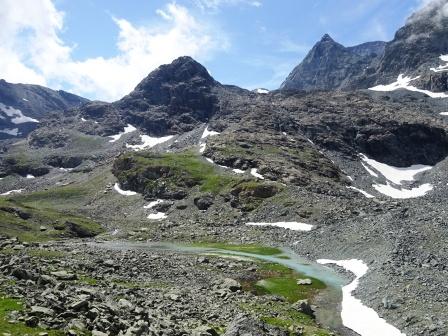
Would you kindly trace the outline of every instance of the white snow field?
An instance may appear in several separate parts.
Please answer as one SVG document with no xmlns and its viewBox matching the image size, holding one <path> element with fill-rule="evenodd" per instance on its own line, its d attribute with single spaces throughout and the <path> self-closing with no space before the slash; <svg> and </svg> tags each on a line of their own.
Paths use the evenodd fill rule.
<svg viewBox="0 0 448 336">
<path fill-rule="evenodd" d="M 351 189 L 356 191 L 362 194 L 367 198 L 374 198 L 375 196 L 370 194 L 367 192 L 358 188 L 351 186 L 347 186 L 348 189 Z"/>
<path fill-rule="evenodd" d="M 397 81 L 387 85 L 379 85 L 368 89 L 374 91 L 393 91 L 399 89 L 404 89 L 415 92 L 419 92 L 427 95 L 433 98 L 447 98 L 448 94 L 441 92 L 434 92 L 417 88 L 409 84 L 413 81 L 419 78 L 420 76 L 413 78 L 405 76 L 402 74 L 400 74 L 397 79 Z"/>
<path fill-rule="evenodd" d="M 158 220 L 165 219 L 167 217 L 165 213 L 159 212 L 158 212 L 154 214 L 150 214 L 146 217 L 149 219 L 154 220 Z"/>
<path fill-rule="evenodd" d="M 263 180 L 265 178 L 262 175 L 257 172 L 257 168 L 253 168 L 250 170 L 250 174 L 253 175 L 253 176 Z"/>
<path fill-rule="evenodd" d="M 137 193 L 133 191 L 125 190 L 121 189 L 118 183 L 115 183 L 114 187 L 114 191 L 115 190 L 120 194 L 124 196 L 132 196 L 137 194 Z"/>
<path fill-rule="evenodd" d="M 441 65 L 436 68 L 430 68 L 431 71 L 436 72 L 443 72 L 448 71 L 448 55 L 442 55 L 438 58 L 447 64 L 443 65 Z"/>
<path fill-rule="evenodd" d="M 213 131 L 209 131 L 208 129 L 208 125 L 207 125 L 203 132 L 203 133 L 201 136 L 200 149 L 200 153 L 202 153 L 205 151 L 206 147 L 206 138 L 210 136 L 215 136 L 220 134 L 219 132 Z"/>
<path fill-rule="evenodd" d="M 379 192 L 392 198 L 399 199 L 403 199 L 414 198 L 424 196 L 433 189 L 432 185 L 428 183 L 409 189 L 401 187 L 396 187 L 393 185 L 400 185 L 404 182 L 411 182 L 415 181 L 415 176 L 420 173 L 427 171 L 433 168 L 432 166 L 424 165 L 413 165 L 409 167 L 396 167 L 385 164 L 369 158 L 365 154 L 360 153 L 363 167 L 369 172 L 369 174 L 375 177 L 379 177 L 377 172 L 383 176 L 387 180 L 386 184 L 375 183 L 371 186 Z M 351 188 L 356 190 L 354 187 Z"/>
<path fill-rule="evenodd" d="M 12 194 L 19 193 L 23 192 L 24 189 L 15 189 L 17 190 L 13 190 L 0 194 L 0 196 L 7 196 Z"/>
<path fill-rule="evenodd" d="M 155 206 L 163 202 L 163 200 L 159 199 L 158 200 L 150 202 L 148 205 L 144 206 L 144 209 L 151 209 Z"/>
<path fill-rule="evenodd" d="M 369 158 L 365 154 L 360 153 L 361 158 L 369 167 L 374 169 L 381 174 L 388 180 L 395 184 L 400 185 L 402 181 L 414 181 L 416 175 L 422 172 L 429 170 L 433 168 L 432 166 L 422 165 L 413 165 L 409 167 L 396 167 L 385 164 L 374 160 Z M 373 172 L 368 172 L 374 176 Z"/>
<path fill-rule="evenodd" d="M 39 123 L 39 120 L 31 118 L 26 116 L 19 110 L 1 103 L 0 104 L 0 111 L 4 112 L 5 114 L 11 118 L 11 122 L 15 124 L 20 124 L 29 122 L 38 123 Z"/>
<path fill-rule="evenodd" d="M 245 224 L 247 225 L 256 226 L 270 226 L 279 227 L 296 231 L 310 231 L 313 229 L 313 225 L 308 224 L 304 223 L 294 222 L 276 222 L 272 223 L 260 222 L 259 223 L 253 222 L 249 222 Z"/>
<path fill-rule="evenodd" d="M 158 138 L 157 137 L 153 137 L 146 135 L 140 135 L 141 140 L 142 144 L 138 145 L 132 145 L 126 144 L 126 147 L 129 148 L 136 150 L 142 150 L 151 148 L 157 145 L 165 142 L 173 138 L 173 136 L 172 135 Z"/>
<path fill-rule="evenodd" d="M 19 129 L 17 128 L 11 129 L 7 128 L 6 129 L 2 129 L 1 128 L 0 133 L 10 134 L 9 135 L 17 136 L 19 132 Z"/>
<path fill-rule="evenodd" d="M 356 278 L 349 284 L 343 287 L 342 290 L 343 295 L 341 317 L 344 326 L 354 331 L 362 336 L 407 336 L 388 323 L 383 319 L 371 308 L 366 306 L 358 299 L 353 296 L 352 292 L 358 287 L 359 281 L 368 271 L 368 266 L 361 260 L 356 259 L 346 260 L 338 260 L 320 259 L 316 261 L 321 264 L 335 264 L 354 274 Z"/>
<path fill-rule="evenodd" d="M 208 137 L 209 136 L 219 135 L 221 133 L 214 131 L 210 131 L 208 130 L 208 126 L 207 126 L 204 131 L 201 137 L 201 139 L 204 139 Z"/>
<path fill-rule="evenodd" d="M 399 189 L 392 186 L 391 184 L 387 183 L 386 185 L 382 184 L 373 184 L 372 186 L 379 192 L 387 196 L 397 199 L 404 199 L 421 197 L 426 195 L 429 191 L 433 190 L 433 186 L 431 184 L 427 183 L 421 185 L 410 189 L 400 188 Z"/>
<path fill-rule="evenodd" d="M 137 130 L 135 127 L 129 124 L 124 128 L 124 131 L 119 133 L 115 135 L 110 136 L 108 137 L 112 138 L 112 139 L 108 141 L 112 143 L 117 141 L 125 134 L 133 132 Z"/>
<path fill-rule="evenodd" d="M 268 94 L 270 91 L 266 89 L 261 88 L 257 88 L 259 89 L 256 89 L 256 92 L 260 94 Z"/>
</svg>

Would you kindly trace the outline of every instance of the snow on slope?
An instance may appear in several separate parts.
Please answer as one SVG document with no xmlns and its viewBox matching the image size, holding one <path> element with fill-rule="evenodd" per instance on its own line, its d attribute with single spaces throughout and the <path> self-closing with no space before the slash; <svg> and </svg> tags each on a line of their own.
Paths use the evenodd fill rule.
<svg viewBox="0 0 448 336">
<path fill-rule="evenodd" d="M 348 189 L 351 189 L 356 191 L 362 194 L 367 198 L 373 198 L 376 197 L 372 195 L 363 190 L 360 189 L 352 186 L 347 186 Z"/>
<path fill-rule="evenodd" d="M 24 191 L 24 189 L 18 189 L 14 190 L 11 190 L 7 192 L 0 194 L 0 196 L 6 196 L 17 193 L 20 193 Z"/>
<path fill-rule="evenodd" d="M 438 72 L 443 72 L 448 71 L 448 55 L 442 55 L 439 57 L 443 62 L 447 63 L 445 65 L 441 65 L 436 68 L 430 68 L 430 70 L 437 73 Z"/>
<path fill-rule="evenodd" d="M 427 183 L 421 185 L 410 189 L 401 188 L 397 188 L 393 187 L 390 183 L 385 184 L 387 185 L 381 184 L 373 184 L 372 186 L 379 192 L 387 196 L 397 199 L 403 199 L 414 198 L 424 196 L 434 188 L 431 184 Z"/>
<path fill-rule="evenodd" d="M 402 185 L 402 182 L 414 182 L 416 175 L 425 171 L 430 170 L 433 166 L 421 165 L 413 165 L 409 167 L 403 167 L 405 168 L 391 166 L 369 158 L 365 155 L 361 153 L 360 155 L 363 167 L 367 170 L 369 174 L 377 178 L 378 178 L 380 173 L 387 181 L 386 184 L 375 183 L 371 186 L 379 192 L 387 196 L 398 199 L 403 199 L 419 197 L 423 196 L 433 189 L 432 185 L 428 183 L 409 189 L 401 187 L 395 187 Z M 356 188 L 352 187 L 351 188 L 356 190 Z"/>
<path fill-rule="evenodd" d="M 219 134 L 221 133 L 214 131 L 209 131 L 208 129 L 208 125 L 207 125 L 203 132 L 202 137 L 201 135 L 200 146 L 200 153 L 202 153 L 205 151 L 206 145 L 206 138 L 210 136 L 220 135 Z"/>
<path fill-rule="evenodd" d="M 133 132 L 137 130 L 135 127 L 129 124 L 124 128 L 124 131 L 119 133 L 115 135 L 110 136 L 108 137 L 113 138 L 108 142 L 111 142 L 112 143 L 117 141 L 125 134 Z"/>
<path fill-rule="evenodd" d="M 296 231 L 311 231 L 313 227 L 313 225 L 308 224 L 304 223 L 294 222 L 279 222 L 271 223 L 261 222 L 257 223 L 253 222 L 248 222 L 250 223 L 246 223 L 246 225 L 257 226 L 269 226 L 280 227 Z"/>
<path fill-rule="evenodd" d="M 257 178 L 262 179 L 263 181 L 264 177 L 260 174 L 258 173 L 256 168 L 252 168 L 250 171 L 250 174 Z"/>
<path fill-rule="evenodd" d="M 137 194 L 136 192 L 132 191 L 125 190 L 121 189 L 118 183 L 115 183 L 114 187 L 114 191 L 115 190 L 120 194 L 124 196 L 132 196 Z"/>
<path fill-rule="evenodd" d="M 413 165 L 409 167 L 396 167 L 385 164 L 369 158 L 365 154 L 360 153 L 361 159 L 369 166 L 377 171 L 382 175 L 388 180 L 395 184 L 400 185 L 402 181 L 414 181 L 416 175 L 422 172 L 432 169 L 432 166 L 422 165 Z"/>
<path fill-rule="evenodd" d="M 151 137 L 147 135 L 140 135 L 141 140 L 142 144 L 138 145 L 132 145 L 126 144 L 126 147 L 129 148 L 136 150 L 140 150 L 147 149 L 151 148 L 157 145 L 165 142 L 173 138 L 173 136 L 172 135 L 158 138 L 156 137 Z"/>
<path fill-rule="evenodd" d="M 0 103 L 0 111 L 4 112 L 8 117 L 12 118 L 11 121 L 12 123 L 17 124 L 27 123 L 28 122 L 39 123 L 39 121 L 30 117 L 25 116 L 21 111 L 12 107 L 6 105 L 2 103 Z"/>
<path fill-rule="evenodd" d="M 427 95 L 433 98 L 447 98 L 448 94 L 441 92 L 434 92 L 417 88 L 411 85 L 410 86 L 410 82 L 419 78 L 420 76 L 414 78 L 408 77 L 403 76 L 401 73 L 398 77 L 396 82 L 386 85 L 379 85 L 368 89 L 370 90 L 377 91 L 393 91 L 399 89 L 404 89 L 415 92 L 419 92 Z"/>
<path fill-rule="evenodd" d="M 11 129 L 7 128 L 6 129 L 2 129 L 1 128 L 0 133 L 10 134 L 9 135 L 17 136 L 19 133 L 19 129 L 17 128 Z"/>
<path fill-rule="evenodd" d="M 336 260 L 321 259 L 316 261 L 321 264 L 335 264 L 354 274 L 356 278 L 350 283 L 342 288 L 343 295 L 341 316 L 343 325 L 362 336 L 407 336 L 395 327 L 389 324 L 382 318 L 371 308 L 366 306 L 358 299 L 353 296 L 352 292 L 356 290 L 359 284 L 359 280 L 368 272 L 368 266 L 361 260 L 355 259 L 334 261 Z"/>
</svg>

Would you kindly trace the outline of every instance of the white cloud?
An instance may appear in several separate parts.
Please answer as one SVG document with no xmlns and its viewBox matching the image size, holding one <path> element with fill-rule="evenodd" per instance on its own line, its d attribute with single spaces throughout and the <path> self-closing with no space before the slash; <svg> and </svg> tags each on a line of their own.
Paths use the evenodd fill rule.
<svg viewBox="0 0 448 336">
<path fill-rule="evenodd" d="M 121 97 L 130 91 L 152 70 L 162 64 L 168 63 L 179 56 L 187 55 L 204 60 L 217 50 L 225 50 L 228 46 L 228 42 L 224 34 L 209 25 L 198 21 L 185 7 L 172 3 L 156 12 L 160 16 L 159 24 L 148 26 L 136 26 L 123 18 L 113 18 L 119 30 L 117 44 L 118 54 L 111 58 L 97 57 L 80 61 L 72 59 L 72 46 L 68 46 L 58 37 L 64 27 L 64 13 L 58 11 L 51 0 L 0 0 L 0 20 L 2 27 L 0 34 L 0 72 L 5 79 L 12 82 L 34 83 L 67 89 L 82 95 L 110 101 Z"/>
<path fill-rule="evenodd" d="M 216 10 L 224 6 L 246 5 L 250 6 L 257 7 L 257 8 L 262 6 L 262 2 L 257 0 L 193 0 L 196 5 L 203 10 Z"/>
</svg>

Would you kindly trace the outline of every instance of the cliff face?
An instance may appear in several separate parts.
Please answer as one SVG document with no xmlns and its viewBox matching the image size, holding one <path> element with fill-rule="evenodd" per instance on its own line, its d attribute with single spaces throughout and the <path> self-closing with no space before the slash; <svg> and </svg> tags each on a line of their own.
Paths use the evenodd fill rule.
<svg viewBox="0 0 448 336">
<path fill-rule="evenodd" d="M 409 18 L 404 26 L 397 31 L 392 42 L 371 42 L 352 47 L 346 48 L 335 42 L 327 34 L 316 44 L 305 58 L 291 73 L 282 85 L 280 89 L 313 90 L 344 90 L 365 89 L 380 84 L 387 84 L 395 81 L 400 73 L 413 78 L 420 77 L 412 84 L 420 88 L 438 92 L 448 90 L 448 79 L 446 69 L 435 71 L 430 69 L 439 69 L 447 63 L 440 59 L 440 56 L 448 53 L 448 0 L 435 0 Z"/>
</svg>

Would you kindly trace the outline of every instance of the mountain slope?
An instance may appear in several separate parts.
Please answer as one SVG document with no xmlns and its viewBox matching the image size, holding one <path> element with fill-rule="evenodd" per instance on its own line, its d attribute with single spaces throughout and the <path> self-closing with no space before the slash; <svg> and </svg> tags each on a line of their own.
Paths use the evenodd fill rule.
<svg viewBox="0 0 448 336">
<path fill-rule="evenodd" d="M 437 92 L 448 91 L 448 69 L 444 66 L 448 63 L 439 57 L 448 54 L 448 17 L 446 13 L 448 4 L 448 0 L 435 0 L 409 17 L 404 26 L 397 31 L 392 41 L 386 43 L 382 42 L 369 42 L 358 46 L 346 48 L 333 41 L 327 34 L 313 48 L 305 58 L 291 73 L 282 85 L 280 89 L 311 90 L 345 90 L 366 89 L 381 84 L 388 84 L 395 81 L 400 73 L 413 78 L 418 77 L 412 84 L 419 88 Z"/>
<path fill-rule="evenodd" d="M 71 108 L 76 107 L 88 102 L 88 100 L 61 90 L 55 91 L 38 85 L 20 84 L 12 84 L 0 79 L 0 139 L 4 138 L 19 137 L 25 136 L 32 130 L 36 128 L 41 119 L 49 116 L 54 112 L 58 113 Z"/>
<path fill-rule="evenodd" d="M 305 58 L 290 74 L 282 84 L 281 89 L 288 90 L 331 90 L 344 88 L 348 85 L 348 81 L 365 70 L 375 66 L 377 61 L 383 55 L 385 42 L 374 42 L 366 43 L 356 46 L 347 48 L 336 42 L 329 35 L 325 34 L 322 38 L 311 50 Z"/>
</svg>

